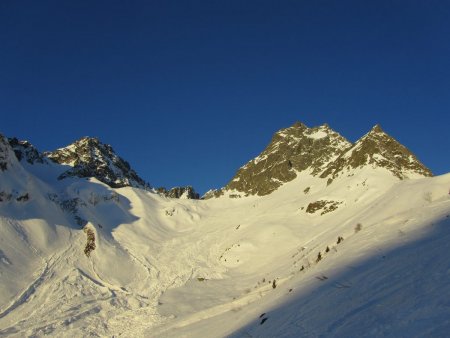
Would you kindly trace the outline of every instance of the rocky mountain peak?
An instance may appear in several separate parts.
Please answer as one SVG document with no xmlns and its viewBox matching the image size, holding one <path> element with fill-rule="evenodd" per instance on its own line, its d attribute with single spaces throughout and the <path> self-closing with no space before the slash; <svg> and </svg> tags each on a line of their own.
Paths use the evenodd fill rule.
<svg viewBox="0 0 450 338">
<path fill-rule="evenodd" d="M 39 164 L 47 163 L 47 161 L 43 155 L 29 142 L 20 140 L 14 137 L 15 138 L 9 138 L 9 143 L 13 150 L 16 156 L 19 161 L 25 161 L 30 164 L 41 163 Z"/>
<path fill-rule="evenodd" d="M 431 171 L 420 162 L 413 153 L 388 134 L 384 132 L 379 125 L 375 125 L 368 133 L 361 138 L 349 149 L 342 154 L 334 162 L 329 164 L 325 171 L 321 175 L 322 178 L 328 177 L 335 178 L 341 172 L 352 169 L 369 165 L 373 167 L 381 167 L 391 171 L 397 178 L 402 179 L 417 176 L 432 176 Z"/>
<path fill-rule="evenodd" d="M 301 122 L 297 121 L 290 127 L 286 128 L 287 130 L 289 129 L 293 129 L 304 130 L 308 128 L 306 125 Z"/>
<path fill-rule="evenodd" d="M 148 184 L 141 178 L 137 174 L 130 166 L 129 163 L 124 160 L 116 154 L 110 145 L 102 143 L 99 139 L 91 137 L 83 137 L 67 147 L 59 149 L 53 152 L 46 153 L 46 156 L 54 162 L 64 165 L 68 165 L 72 167 L 60 175 L 59 179 L 76 176 L 79 177 L 94 177 L 112 187 L 117 188 L 128 186 L 147 188 Z"/>
<path fill-rule="evenodd" d="M 284 183 L 288 182 L 297 177 L 297 173 L 303 171 L 310 171 L 312 175 L 316 175 L 320 174 L 328 163 L 338 157 L 343 150 L 351 146 L 351 143 L 326 125 L 310 128 L 300 122 L 296 122 L 293 126 L 282 129 L 275 133 L 271 141 L 264 151 L 258 156 L 239 169 L 235 176 L 227 185 L 224 189 L 235 190 L 249 194 L 266 195 L 275 190 Z"/>
<path fill-rule="evenodd" d="M 384 133 L 384 132 L 379 124 L 376 124 L 371 130 L 368 134 Z"/>
</svg>

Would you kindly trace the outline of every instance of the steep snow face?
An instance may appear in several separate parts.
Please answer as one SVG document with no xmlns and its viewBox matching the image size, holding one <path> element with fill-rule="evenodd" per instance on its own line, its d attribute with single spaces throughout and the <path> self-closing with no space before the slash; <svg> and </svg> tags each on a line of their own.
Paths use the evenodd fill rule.
<svg viewBox="0 0 450 338">
<path fill-rule="evenodd" d="M 303 124 L 298 122 L 291 127 L 278 131 L 273 137 L 270 143 L 261 154 L 241 168 L 227 185 L 224 189 L 231 190 L 235 190 L 246 194 L 263 196 L 269 194 L 278 188 L 283 184 L 292 180 L 297 177 L 297 172 L 309 171 L 313 175 L 320 174 L 328 163 L 338 157 L 343 150 L 351 146 L 347 140 L 326 125 L 313 128 L 308 128 Z"/>
<path fill-rule="evenodd" d="M 409 150 L 383 131 L 379 125 L 376 125 L 371 131 L 359 140 L 349 149 L 345 152 L 335 161 L 329 164 L 326 169 L 321 175 L 322 178 L 331 177 L 332 180 L 344 171 L 368 165 L 374 167 L 381 167 L 387 169 L 394 175 L 400 179 L 417 177 L 432 176 L 431 171 L 420 162 Z"/>
<path fill-rule="evenodd" d="M 74 167 L 61 174 L 60 179 L 71 177 L 94 177 L 112 187 L 118 188 L 120 187 L 131 186 L 143 188 L 148 187 L 148 184 L 141 178 L 137 174 L 130 166 L 128 162 L 117 156 L 111 146 L 101 143 L 97 138 L 84 137 L 73 144 L 55 151 L 46 153 L 46 156 L 56 163 L 68 165 Z"/>
</svg>

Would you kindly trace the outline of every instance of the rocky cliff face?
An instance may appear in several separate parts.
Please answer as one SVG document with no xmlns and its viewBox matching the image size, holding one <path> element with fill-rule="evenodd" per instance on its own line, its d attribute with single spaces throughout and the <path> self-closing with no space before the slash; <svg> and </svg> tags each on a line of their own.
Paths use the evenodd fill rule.
<svg viewBox="0 0 450 338">
<path fill-rule="evenodd" d="M 371 131 L 360 139 L 350 148 L 339 156 L 336 160 L 329 164 L 319 177 L 333 179 L 343 172 L 360 167 L 369 165 L 373 167 L 381 167 L 387 169 L 394 175 L 400 179 L 410 178 L 416 176 L 432 176 L 431 171 L 421 163 L 411 151 L 383 131 L 379 125 L 375 125 Z"/>
<path fill-rule="evenodd" d="M 42 164 L 47 162 L 46 158 L 28 141 L 22 141 L 15 138 L 10 138 L 9 143 L 13 150 L 16 156 L 19 161 L 25 161 L 30 164 L 38 163 Z"/>
<path fill-rule="evenodd" d="M 101 143 L 97 138 L 85 137 L 68 146 L 45 154 L 49 158 L 54 162 L 64 165 L 68 165 L 72 167 L 63 173 L 58 179 L 63 179 L 69 177 L 94 177 L 106 184 L 114 188 L 118 188 L 128 186 L 144 188 L 149 187 L 147 183 L 141 178 L 137 174 L 130 166 L 129 163 L 124 160 L 116 154 L 111 146 L 106 144 Z"/>
<path fill-rule="evenodd" d="M 350 142 L 336 132 L 329 128 L 327 124 L 313 128 L 309 128 L 301 123 L 297 122 L 291 127 L 280 130 L 273 137 L 270 143 L 262 153 L 257 157 L 249 162 L 241 168 L 227 185 L 224 189 L 235 190 L 248 194 L 265 195 L 269 194 L 285 183 L 290 181 L 297 177 L 297 172 L 307 171 L 314 175 L 318 175 L 325 169 L 326 165 L 338 157 L 343 151 L 351 146 Z"/>
<path fill-rule="evenodd" d="M 10 165 L 10 159 L 12 154 L 12 150 L 6 137 L 4 137 L 1 133 L 0 135 L 0 171 L 6 171 Z"/>
<path fill-rule="evenodd" d="M 227 190 L 234 190 L 249 195 L 257 195 L 261 196 L 269 194 L 282 185 L 296 178 L 298 172 L 306 172 L 313 176 L 328 178 L 329 183 L 343 171 L 365 166 L 380 167 L 387 169 L 400 179 L 418 176 L 432 176 L 431 171 L 422 164 L 409 150 L 383 131 L 377 124 L 372 130 L 353 145 L 343 137 L 331 129 L 326 124 L 315 128 L 310 128 L 298 122 L 291 127 L 278 131 L 273 137 L 270 143 L 261 154 L 239 169 L 235 176 L 223 189 L 205 194 L 205 198 L 217 197 Z"/>
<path fill-rule="evenodd" d="M 199 194 L 195 192 L 195 189 L 191 186 L 187 186 L 185 187 L 174 187 L 169 190 L 165 189 L 167 188 L 161 187 L 155 190 L 162 195 L 166 197 L 173 198 L 195 199 L 199 199 L 200 198 Z"/>
</svg>

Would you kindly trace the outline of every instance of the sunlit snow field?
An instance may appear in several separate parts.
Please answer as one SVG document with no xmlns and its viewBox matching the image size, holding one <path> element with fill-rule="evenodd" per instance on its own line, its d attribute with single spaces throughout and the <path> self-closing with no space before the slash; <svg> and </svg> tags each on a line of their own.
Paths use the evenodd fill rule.
<svg viewBox="0 0 450 338">
<path fill-rule="evenodd" d="M 450 256 L 447 251 L 450 238 L 450 175 L 399 181 L 383 168 L 355 169 L 327 186 L 326 181 L 303 173 L 268 196 L 231 198 L 226 195 L 216 199 L 204 200 L 167 199 L 151 192 L 134 188 L 113 189 L 94 179 L 87 180 L 71 179 L 58 182 L 37 166 L 22 165 L 13 162 L 16 170 L 2 172 L 2 189 L 17 195 L 0 203 L 0 336 L 51 336 L 63 337 L 101 336 L 118 337 L 310 337 L 325 336 L 358 337 L 364 336 L 445 337 L 450 331 Z M 74 218 L 75 213 L 62 209 L 60 201 L 51 200 L 52 193 L 76 201 L 76 215 L 88 221 L 87 227 L 95 233 L 96 247 L 87 258 L 84 252 L 87 237 Z M 308 206 L 318 201 L 331 202 L 313 211 Z M 25 203 L 16 200 L 26 191 L 30 198 Z M 326 209 L 333 204 L 336 210 Z"/>
</svg>

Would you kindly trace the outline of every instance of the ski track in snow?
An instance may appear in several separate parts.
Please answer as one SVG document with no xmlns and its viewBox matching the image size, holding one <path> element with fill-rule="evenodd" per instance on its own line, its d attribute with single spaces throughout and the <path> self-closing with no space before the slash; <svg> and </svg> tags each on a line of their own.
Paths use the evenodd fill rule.
<svg viewBox="0 0 450 338">
<path fill-rule="evenodd" d="M 45 263 L 44 269 L 40 272 L 38 277 L 20 294 L 18 298 L 14 299 L 12 303 L 5 309 L 0 311 L 0 319 L 4 317 L 21 305 L 29 300 L 30 297 L 34 294 L 36 290 L 42 283 L 45 279 L 49 269 L 47 263 Z"/>
</svg>

